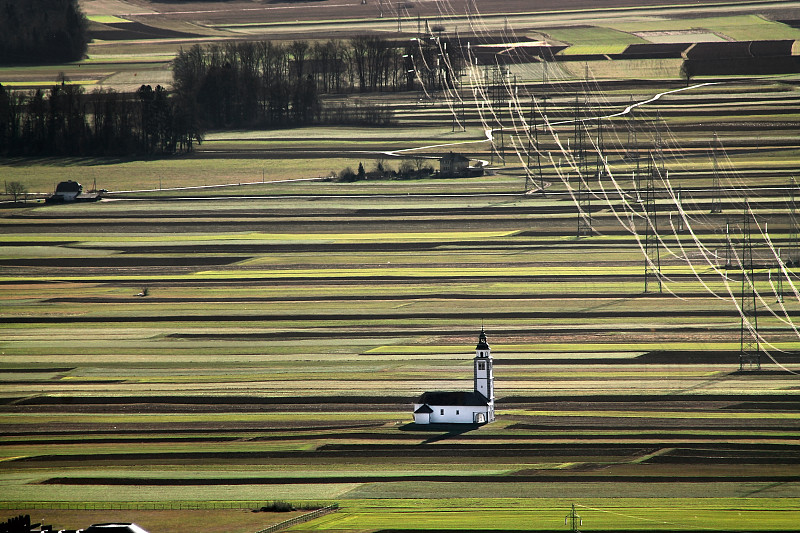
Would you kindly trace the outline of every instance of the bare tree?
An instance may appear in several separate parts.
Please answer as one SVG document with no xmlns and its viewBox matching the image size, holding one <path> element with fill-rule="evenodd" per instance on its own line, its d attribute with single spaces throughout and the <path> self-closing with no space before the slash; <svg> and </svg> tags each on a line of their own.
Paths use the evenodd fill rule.
<svg viewBox="0 0 800 533">
<path fill-rule="evenodd" d="M 26 198 L 27 193 L 27 189 L 21 182 L 17 181 L 6 182 L 5 190 L 6 188 L 6 194 L 12 196 L 14 204 L 16 203 L 19 196 L 23 196 Z"/>
<path fill-rule="evenodd" d="M 427 171 L 431 171 L 433 167 L 426 158 L 420 157 L 413 157 L 412 161 L 417 174 L 421 174 Z"/>
</svg>

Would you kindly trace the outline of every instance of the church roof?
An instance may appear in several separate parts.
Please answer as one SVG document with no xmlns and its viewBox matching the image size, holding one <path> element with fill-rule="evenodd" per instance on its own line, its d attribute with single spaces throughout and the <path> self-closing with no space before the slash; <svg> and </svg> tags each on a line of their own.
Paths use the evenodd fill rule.
<svg viewBox="0 0 800 533">
<path fill-rule="evenodd" d="M 424 404 L 414 411 L 414 414 L 425 414 L 425 413 L 429 414 L 433 413 L 433 409 L 428 406 L 427 404 Z"/>
<path fill-rule="evenodd" d="M 457 406 L 483 406 L 487 405 L 488 401 L 486 397 L 479 393 L 474 391 L 459 391 L 455 392 L 435 391 L 423 393 L 419 398 L 417 403 L 432 405 Z"/>
</svg>

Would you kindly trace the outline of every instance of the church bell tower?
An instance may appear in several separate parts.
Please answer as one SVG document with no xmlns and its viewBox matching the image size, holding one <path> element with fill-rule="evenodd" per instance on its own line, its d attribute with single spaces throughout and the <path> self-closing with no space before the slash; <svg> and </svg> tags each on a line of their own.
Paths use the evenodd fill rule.
<svg viewBox="0 0 800 533">
<path fill-rule="evenodd" d="M 493 404 L 494 398 L 494 390 L 493 375 L 491 351 L 483 328 L 482 328 L 479 336 L 479 340 L 476 349 L 476 355 L 474 359 L 474 391 L 484 396 L 490 404 Z"/>
</svg>

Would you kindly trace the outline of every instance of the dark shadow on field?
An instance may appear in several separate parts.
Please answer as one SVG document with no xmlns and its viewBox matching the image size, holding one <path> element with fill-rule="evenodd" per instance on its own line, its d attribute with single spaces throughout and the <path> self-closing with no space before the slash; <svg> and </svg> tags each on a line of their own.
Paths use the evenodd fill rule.
<svg viewBox="0 0 800 533">
<path fill-rule="evenodd" d="M 442 441 L 459 436 L 479 428 L 481 424 L 423 424 L 409 423 L 399 428 L 402 431 L 432 433 L 436 433 L 424 441 L 419 444 L 424 445 Z"/>
<path fill-rule="evenodd" d="M 14 167 L 23 167 L 35 165 L 46 165 L 70 167 L 71 166 L 87 166 L 110 165 L 138 161 L 151 161 L 158 160 L 177 159 L 182 153 L 174 156 L 170 155 L 164 156 L 118 156 L 112 155 L 100 156 L 18 156 L 5 158 L 2 164 Z"/>
</svg>

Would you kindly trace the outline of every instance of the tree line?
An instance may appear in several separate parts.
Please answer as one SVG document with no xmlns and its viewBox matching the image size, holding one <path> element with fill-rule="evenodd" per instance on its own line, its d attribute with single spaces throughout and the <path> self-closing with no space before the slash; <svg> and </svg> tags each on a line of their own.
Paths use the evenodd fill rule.
<svg viewBox="0 0 800 533">
<path fill-rule="evenodd" d="M 270 128 L 315 124 L 348 124 L 385 125 L 393 122 L 389 107 L 336 98 L 321 100 L 320 96 L 356 92 L 397 91 L 414 89 L 421 84 L 431 90 L 451 82 L 458 67 L 457 57 L 449 57 L 437 43 L 414 41 L 404 44 L 375 36 L 361 36 L 345 41 L 274 43 L 267 41 L 234 42 L 195 47 L 180 51 L 173 64 L 174 91 L 143 85 L 134 93 L 122 93 L 109 89 L 99 89 L 87 94 L 81 86 L 70 84 L 63 78 L 48 90 L 12 91 L 0 86 L 0 156 L 73 156 L 96 155 L 149 156 L 191 151 L 195 142 L 201 142 L 205 130 L 249 127 Z"/>
<path fill-rule="evenodd" d="M 204 46 L 196 45 L 188 50 L 181 50 L 174 61 L 173 72 L 174 88 L 182 98 L 193 103 L 204 124 L 210 128 L 243 127 L 276 127 L 316 123 L 345 123 L 349 120 L 379 124 L 389 121 L 388 112 L 368 112 L 358 108 L 351 118 L 345 110 L 320 105 L 320 95 L 347 93 L 413 90 L 420 83 L 433 88 L 453 78 L 453 73 L 460 68 L 459 56 L 449 57 L 443 48 L 418 41 L 392 41 L 379 36 L 359 36 L 348 40 L 331 40 L 311 43 L 299 40 L 286 44 L 263 41 L 231 42 Z"/>
<path fill-rule="evenodd" d="M 73 156 L 98 155 L 143 156 L 169 154 L 191 150 L 194 143 L 202 141 L 202 134 L 192 110 L 162 87 L 141 86 L 135 93 L 120 93 L 113 90 L 95 90 L 87 95 L 81 86 L 70 84 L 63 79 L 46 91 L 9 91 L 0 84 L 0 154 L 8 156 L 31 156 L 52 155 Z"/>
<path fill-rule="evenodd" d="M 0 64 L 43 63 L 58 63 L 80 60 L 86 53 L 88 41 L 88 22 L 79 8 L 77 0 L 0 0 Z"/>
</svg>

